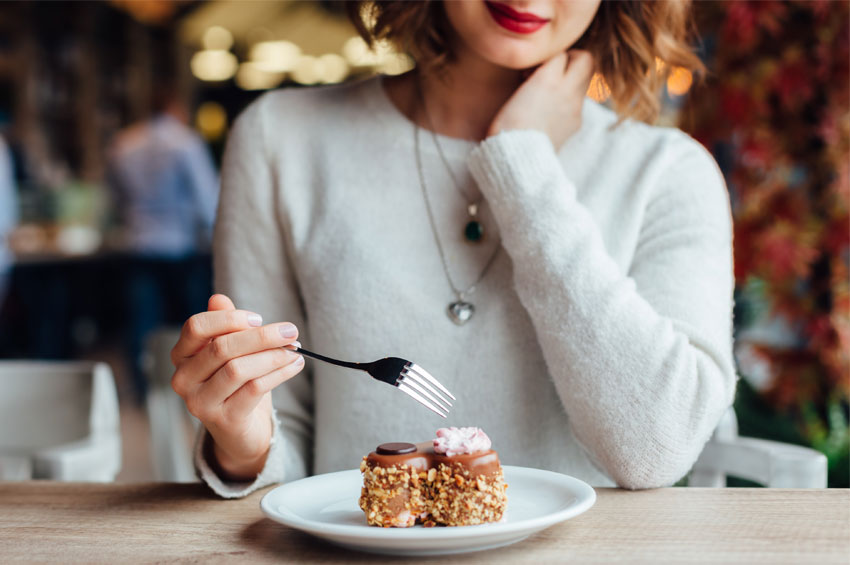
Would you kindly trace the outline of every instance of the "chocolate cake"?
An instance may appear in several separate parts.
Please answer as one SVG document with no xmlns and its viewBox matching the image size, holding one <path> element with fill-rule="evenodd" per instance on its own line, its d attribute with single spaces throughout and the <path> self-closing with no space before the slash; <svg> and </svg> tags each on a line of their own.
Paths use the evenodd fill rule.
<svg viewBox="0 0 850 565">
<path fill-rule="evenodd" d="M 359 503 L 366 516 L 369 525 L 388 527 L 411 527 L 418 523 L 427 527 L 436 525 L 455 526 L 480 524 L 501 521 L 507 503 L 502 469 L 497 452 L 491 449 L 491 441 L 479 428 L 443 428 L 437 431 L 435 440 L 418 444 L 406 443 L 384 443 L 363 459 L 360 466 L 364 480 Z"/>
</svg>

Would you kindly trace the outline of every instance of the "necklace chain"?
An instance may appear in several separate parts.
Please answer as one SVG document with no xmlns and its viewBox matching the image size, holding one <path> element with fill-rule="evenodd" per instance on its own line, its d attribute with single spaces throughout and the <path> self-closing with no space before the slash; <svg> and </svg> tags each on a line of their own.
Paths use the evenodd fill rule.
<svg viewBox="0 0 850 565">
<path fill-rule="evenodd" d="M 445 167 L 457 192 L 462 196 L 467 203 L 467 208 L 470 215 L 476 216 L 478 208 L 478 202 L 474 201 L 461 186 L 456 176 L 445 155 L 440 143 L 424 97 L 424 92 L 421 84 L 421 80 L 417 80 L 417 91 L 430 134 L 439 156 Z"/>
<path fill-rule="evenodd" d="M 458 300 L 462 301 L 474 292 L 477 286 L 485 276 L 498 255 L 501 247 L 498 242 L 493 252 L 478 277 L 469 287 L 464 290 L 458 289 L 452 278 L 444 250 L 439 237 L 437 228 L 429 198 L 423 168 L 420 147 L 420 129 L 418 125 L 414 123 L 414 140 L 417 168 L 421 188 L 426 206 L 429 222 L 436 244 L 443 269 L 448 283 Z"/>
</svg>

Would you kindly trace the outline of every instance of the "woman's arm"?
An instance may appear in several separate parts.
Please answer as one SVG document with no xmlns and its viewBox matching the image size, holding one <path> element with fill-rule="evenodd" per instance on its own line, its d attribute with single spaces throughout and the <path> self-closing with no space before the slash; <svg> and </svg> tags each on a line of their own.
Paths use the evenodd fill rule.
<svg viewBox="0 0 850 565">
<path fill-rule="evenodd" d="M 730 213 L 723 179 L 709 155 L 693 141 L 677 140 L 686 148 L 664 176 L 647 207 L 637 248 L 629 272 L 623 272 L 608 254 L 593 216 L 576 200 L 576 189 L 563 169 L 547 135 L 536 131 L 510 131 L 487 139 L 470 155 L 470 167 L 498 222 L 504 247 L 513 261 L 516 292 L 532 319 L 552 380 L 568 414 L 574 433 L 593 459 L 623 488 L 648 488 L 672 484 L 689 470 L 734 395 L 735 375 L 731 347 L 733 281 Z"/>
<path fill-rule="evenodd" d="M 292 265 L 287 232 L 283 223 L 279 196 L 264 138 L 264 99 L 259 99 L 237 119 L 230 134 L 222 166 L 222 184 L 214 238 L 214 269 L 216 290 L 229 296 L 238 308 L 260 313 L 267 322 L 290 321 L 306 334 L 306 326 L 297 283 Z M 204 453 L 208 435 L 203 432 L 199 438 L 196 451 L 196 464 L 202 477 L 220 496 L 231 497 L 243 496 L 267 484 L 300 478 L 308 474 L 311 465 L 310 456 L 312 441 L 312 379 L 307 369 L 300 374 L 279 386 L 272 392 L 276 411 L 271 447 L 264 468 L 253 482 L 228 483 L 215 472 Z"/>
</svg>

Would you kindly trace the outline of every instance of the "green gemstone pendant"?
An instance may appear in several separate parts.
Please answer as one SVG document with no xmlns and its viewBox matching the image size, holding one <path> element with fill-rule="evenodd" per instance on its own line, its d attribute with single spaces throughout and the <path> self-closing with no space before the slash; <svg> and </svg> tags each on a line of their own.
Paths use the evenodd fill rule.
<svg viewBox="0 0 850 565">
<path fill-rule="evenodd" d="M 476 220 L 471 220 L 465 225 L 464 234 L 466 240 L 472 243 L 478 243 L 484 238 L 484 229 L 482 223 Z"/>
</svg>

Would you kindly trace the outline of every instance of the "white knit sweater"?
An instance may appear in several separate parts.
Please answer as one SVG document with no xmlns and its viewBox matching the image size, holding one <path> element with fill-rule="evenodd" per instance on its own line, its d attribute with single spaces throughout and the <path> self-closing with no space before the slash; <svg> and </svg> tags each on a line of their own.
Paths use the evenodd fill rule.
<svg viewBox="0 0 850 565">
<path fill-rule="evenodd" d="M 203 433 L 195 457 L 200 475 L 220 496 L 239 497 L 268 484 L 358 466 L 361 457 L 383 442 L 428 440 L 443 425 L 479 426 L 489 434 L 504 464 L 543 468 L 573 475 L 594 485 L 645 488 L 672 484 L 689 470 L 733 396 L 736 379 L 732 356 L 732 248 L 729 203 L 721 174 L 707 151 L 682 132 L 627 121 L 615 128 L 616 114 L 588 100 L 584 106 L 582 127 L 557 153 L 543 132 L 508 131 L 479 143 L 439 137 L 453 170 L 466 189 L 484 196 L 485 241 L 475 246 L 461 238 L 467 210 L 426 131 L 421 138 L 428 191 L 453 277 L 463 288 L 473 282 L 497 243 L 504 248 L 472 297 L 477 313 L 465 326 L 454 326 L 445 311 L 453 296 L 441 266 L 416 171 L 413 126 L 386 97 L 380 78 L 343 86 L 275 91 L 260 98 L 236 121 L 227 146 L 215 243 L 215 287 L 242 308 L 261 313 L 266 322 L 289 320 L 299 326 L 304 347 L 341 359 L 363 362 L 393 355 L 413 360 L 437 376 L 459 399 L 446 422 L 399 391 L 360 373 L 309 360 L 304 372 L 273 391 L 278 423 L 265 469 L 253 483 L 224 483 L 203 459 Z"/>
</svg>

